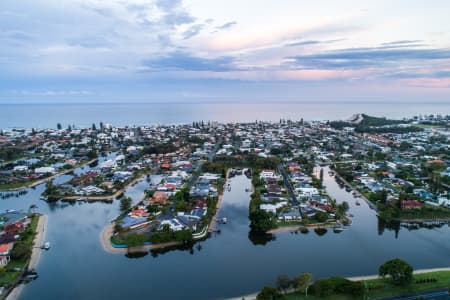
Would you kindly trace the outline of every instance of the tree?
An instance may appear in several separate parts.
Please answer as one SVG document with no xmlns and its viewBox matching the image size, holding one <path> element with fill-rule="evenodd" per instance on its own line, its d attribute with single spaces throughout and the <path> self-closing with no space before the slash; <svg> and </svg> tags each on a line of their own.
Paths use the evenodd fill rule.
<svg viewBox="0 0 450 300">
<path fill-rule="evenodd" d="M 176 212 L 177 211 L 186 211 L 187 207 L 188 207 L 188 203 L 184 201 L 178 201 L 175 205 Z"/>
<path fill-rule="evenodd" d="M 14 259 L 28 259 L 31 255 L 31 247 L 23 242 L 16 242 L 13 249 L 12 248 L 11 257 Z"/>
<path fill-rule="evenodd" d="M 276 285 L 278 290 L 282 290 L 285 294 L 287 290 L 290 287 L 292 282 L 291 282 L 290 278 L 286 275 L 278 275 L 276 281 Z"/>
<path fill-rule="evenodd" d="M 130 247 L 140 246 L 144 244 L 147 240 L 147 238 L 145 235 L 141 234 L 131 234 L 125 238 L 125 243 Z"/>
<path fill-rule="evenodd" d="M 270 286 L 265 286 L 258 294 L 256 298 L 258 300 L 272 300 L 281 299 L 281 295 L 279 294 L 278 290 Z"/>
<path fill-rule="evenodd" d="M 120 209 L 122 212 L 126 212 L 126 211 L 130 210 L 131 206 L 132 199 L 129 197 L 123 197 L 120 202 Z"/>
<path fill-rule="evenodd" d="M 314 217 L 317 221 L 323 223 L 321 222 L 325 222 L 328 218 L 328 217 L 327 213 L 326 213 L 322 211 L 317 211 Z"/>
<path fill-rule="evenodd" d="M 276 222 L 275 215 L 270 212 L 267 212 L 263 210 L 257 209 L 253 211 L 249 215 L 251 231 L 256 232 L 265 232 L 275 227 L 276 226 Z"/>
<path fill-rule="evenodd" d="M 305 296 L 307 297 L 307 293 L 309 285 L 313 277 L 311 273 L 305 273 L 298 276 L 294 279 L 294 285 L 298 292 L 305 292 Z"/>
<path fill-rule="evenodd" d="M 385 277 L 385 276 L 389 275 L 395 285 L 407 285 L 412 281 L 413 277 L 413 270 L 412 266 L 405 261 L 398 258 L 387 261 L 379 267 L 379 276 Z"/>
<path fill-rule="evenodd" d="M 57 129 L 60 130 L 62 129 L 62 127 L 61 123 L 57 123 Z"/>
</svg>

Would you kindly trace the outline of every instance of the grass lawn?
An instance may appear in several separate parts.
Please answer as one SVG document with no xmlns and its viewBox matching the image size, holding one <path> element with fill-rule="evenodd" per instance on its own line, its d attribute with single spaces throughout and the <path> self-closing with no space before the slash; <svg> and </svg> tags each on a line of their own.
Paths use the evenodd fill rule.
<svg viewBox="0 0 450 300">
<path fill-rule="evenodd" d="M 399 295 L 410 294 L 441 288 L 450 288 L 450 271 L 441 271 L 437 272 L 433 272 L 414 275 L 413 283 L 406 287 L 399 287 L 391 284 L 389 279 L 374 279 L 365 281 L 369 290 L 367 295 L 369 299 Z M 311 294 L 305 297 L 304 293 L 294 292 L 286 295 L 285 298 L 288 300 L 342 300 L 347 300 L 364 299 L 364 297 L 354 297 L 347 295 L 337 294 L 333 294 L 327 297 L 317 297 Z M 436 282 L 424 283 L 415 283 L 416 280 L 425 279 L 432 279 L 436 279 Z"/>
<path fill-rule="evenodd" d="M 394 295 L 408 294 L 423 291 L 430 290 L 438 288 L 450 288 L 450 271 L 442 271 L 440 272 L 434 272 L 414 275 L 414 279 L 413 283 L 406 287 L 400 287 L 392 285 L 388 279 L 379 279 L 366 281 L 370 290 L 370 286 L 377 287 L 369 292 L 369 297 L 373 298 Z M 436 282 L 428 283 L 420 283 L 418 284 L 414 283 L 415 280 L 424 279 L 428 278 L 432 278 L 437 280 Z"/>
<path fill-rule="evenodd" d="M 450 209 L 442 207 L 436 207 L 428 205 L 424 205 L 422 209 L 401 210 L 399 218 L 402 219 L 433 219 L 446 218 L 450 218 Z"/>
<path fill-rule="evenodd" d="M 23 181 L 15 183 L 5 184 L 1 184 L 0 186 L 0 190 L 5 189 L 14 189 L 28 186 L 29 185 L 38 180 L 30 180 L 28 181 Z"/>
</svg>

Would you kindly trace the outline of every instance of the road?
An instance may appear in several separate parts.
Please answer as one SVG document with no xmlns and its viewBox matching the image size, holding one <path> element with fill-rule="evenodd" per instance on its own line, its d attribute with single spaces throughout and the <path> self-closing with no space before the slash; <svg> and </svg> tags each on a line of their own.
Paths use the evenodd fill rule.
<svg viewBox="0 0 450 300">
<path fill-rule="evenodd" d="M 289 195 L 290 195 L 291 199 L 291 204 L 295 206 L 295 205 L 299 205 L 299 201 L 298 201 L 294 192 L 293 189 L 292 185 L 290 181 L 282 164 L 280 164 L 277 166 L 278 170 L 282 176 L 286 187 Z"/>
<path fill-rule="evenodd" d="M 198 162 L 197 166 L 192 176 L 186 186 L 189 190 L 193 185 L 197 179 L 198 177 L 198 172 L 199 174 L 201 170 L 204 163 L 204 161 L 200 161 L 202 162 Z M 216 143 L 214 147 L 208 155 L 208 161 L 211 162 L 214 158 L 214 157 L 218 150 L 222 142 L 222 137 L 220 137 Z"/>
</svg>

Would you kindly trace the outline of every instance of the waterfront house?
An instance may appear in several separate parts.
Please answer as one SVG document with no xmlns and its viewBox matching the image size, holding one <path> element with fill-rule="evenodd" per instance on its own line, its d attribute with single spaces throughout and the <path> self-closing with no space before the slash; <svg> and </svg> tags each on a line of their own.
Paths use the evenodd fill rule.
<svg viewBox="0 0 450 300">
<path fill-rule="evenodd" d="M 402 209 L 420 209 L 423 205 L 424 204 L 420 202 L 415 200 L 405 200 L 401 202 L 401 205 Z"/>
<path fill-rule="evenodd" d="M 120 225 L 123 229 L 135 229 L 146 225 L 150 223 L 151 221 L 148 220 L 147 217 L 134 217 L 126 216 L 122 221 Z"/>
<path fill-rule="evenodd" d="M 299 209 L 297 207 L 293 207 L 288 210 L 289 211 L 282 212 L 278 214 L 278 218 L 279 220 L 290 221 L 298 221 L 302 219 Z"/>
<path fill-rule="evenodd" d="M 278 209 L 287 205 L 287 202 L 285 201 L 280 202 L 275 204 L 260 204 L 260 209 L 266 211 L 266 212 L 270 212 L 274 214 L 276 214 L 277 210 Z"/>
<path fill-rule="evenodd" d="M 11 243 L 6 243 L 0 244 L 0 254 L 1 256 L 5 256 L 9 255 L 14 245 L 14 243 L 10 242 Z"/>
<path fill-rule="evenodd" d="M 149 217 L 150 214 L 143 209 L 134 209 L 136 210 L 132 210 L 128 215 L 133 218 L 144 218 Z"/>
<path fill-rule="evenodd" d="M 172 218 L 174 219 L 164 220 L 162 221 L 160 225 L 159 230 L 162 230 L 164 227 L 164 225 L 168 225 L 170 230 L 175 231 L 180 231 L 184 229 L 185 229 L 185 225 L 184 225 L 176 218 Z"/>
</svg>

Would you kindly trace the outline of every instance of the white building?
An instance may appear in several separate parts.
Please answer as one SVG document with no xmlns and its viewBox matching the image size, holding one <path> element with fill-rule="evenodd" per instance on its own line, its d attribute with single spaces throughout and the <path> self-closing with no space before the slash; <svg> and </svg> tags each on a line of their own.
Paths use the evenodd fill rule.
<svg viewBox="0 0 450 300">
<path fill-rule="evenodd" d="M 55 173 L 56 171 L 54 167 L 39 167 L 41 168 L 37 168 L 33 171 L 37 174 L 38 174 Z"/>
</svg>

